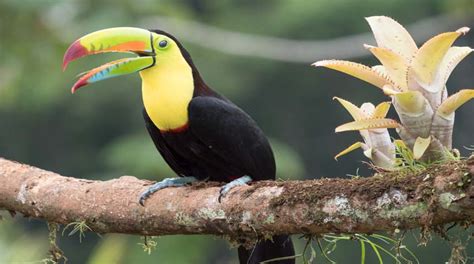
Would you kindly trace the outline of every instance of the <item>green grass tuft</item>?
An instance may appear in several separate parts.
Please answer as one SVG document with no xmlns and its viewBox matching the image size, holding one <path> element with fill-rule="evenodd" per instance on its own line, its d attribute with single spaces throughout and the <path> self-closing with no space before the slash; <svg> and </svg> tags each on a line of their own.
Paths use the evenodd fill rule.
<svg viewBox="0 0 474 264">
<path fill-rule="evenodd" d="M 150 253 L 155 250 L 157 246 L 157 242 L 155 241 L 153 236 L 143 236 L 142 238 L 143 242 L 142 243 L 138 243 L 142 248 L 144 251 L 145 253 L 146 251 L 148 255 L 152 254 Z"/>
<path fill-rule="evenodd" d="M 79 241 L 82 242 L 82 240 L 85 236 L 85 232 L 89 231 L 93 231 L 92 230 L 87 224 L 86 221 L 75 221 L 77 222 L 72 222 L 65 226 L 62 233 L 62 236 L 64 236 L 65 231 L 70 227 L 72 227 L 72 229 L 68 234 L 68 236 L 71 236 L 78 232 L 79 232 Z"/>
<path fill-rule="evenodd" d="M 396 149 L 395 150 L 396 154 L 395 163 L 395 167 L 397 171 L 404 171 L 412 173 L 413 172 L 417 173 L 427 169 L 429 165 L 429 163 L 415 159 L 412 150 L 407 147 L 408 146 L 402 145 L 396 145 Z"/>
<path fill-rule="evenodd" d="M 313 263 L 317 257 L 317 252 L 313 246 L 313 240 L 317 244 L 320 254 L 326 261 L 332 264 L 337 262 L 331 258 L 331 254 L 336 251 L 338 243 L 342 241 L 358 241 L 361 250 L 360 263 L 365 264 L 368 248 L 372 250 L 376 256 L 379 264 L 383 264 L 383 255 L 388 256 L 394 263 L 401 264 L 419 264 L 420 262 L 416 256 L 407 246 L 402 243 L 403 238 L 397 239 L 378 234 L 367 235 L 363 234 L 326 234 L 319 238 L 307 237 L 307 241 L 302 254 L 294 257 L 303 257 L 303 263 Z"/>
</svg>

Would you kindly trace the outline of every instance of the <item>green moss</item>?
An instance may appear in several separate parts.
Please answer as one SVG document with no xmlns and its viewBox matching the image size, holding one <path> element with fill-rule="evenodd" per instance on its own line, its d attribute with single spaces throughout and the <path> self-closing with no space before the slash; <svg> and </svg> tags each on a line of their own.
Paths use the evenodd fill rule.
<svg viewBox="0 0 474 264">
<path fill-rule="evenodd" d="M 263 224 L 273 224 L 275 222 L 275 218 L 274 214 L 269 214 L 271 215 L 268 215 L 266 219 L 263 222 Z"/>
<path fill-rule="evenodd" d="M 324 212 L 329 214 L 329 217 L 324 218 L 324 221 L 330 221 L 334 222 L 339 220 L 330 216 L 331 215 L 340 215 L 352 218 L 355 221 L 361 221 L 365 222 L 368 218 L 367 212 L 358 209 L 354 209 L 347 198 L 343 196 L 338 196 L 333 199 L 329 200 L 326 204 L 323 209 Z"/>
<path fill-rule="evenodd" d="M 199 213 L 198 213 L 201 218 L 208 220 L 224 219 L 226 218 L 226 214 L 225 213 L 222 209 L 216 210 L 215 210 L 208 208 L 204 208 L 200 209 Z"/>
<path fill-rule="evenodd" d="M 194 219 L 190 216 L 189 215 L 182 212 L 178 212 L 175 216 L 176 223 L 180 225 L 189 226 L 197 226 L 197 223 L 195 219 Z"/>
<path fill-rule="evenodd" d="M 439 202 L 442 208 L 455 212 L 459 212 L 461 209 L 455 204 L 453 204 L 453 200 L 454 202 L 456 198 L 456 196 L 451 193 L 443 193 L 439 195 Z"/>
<path fill-rule="evenodd" d="M 405 206 L 401 208 L 388 209 L 384 210 L 380 213 L 381 217 L 388 219 L 394 219 L 392 218 L 403 219 L 408 219 L 418 217 L 426 213 L 428 209 L 428 207 L 426 203 L 422 202 L 418 202 L 418 203 L 411 205 Z"/>
<path fill-rule="evenodd" d="M 43 260 L 46 263 L 59 263 L 62 259 L 66 264 L 67 260 L 67 259 L 63 252 L 59 247 L 57 244 L 57 233 L 59 228 L 59 224 L 53 223 L 48 222 L 49 236 L 49 253 L 50 253 L 49 257 Z"/>
</svg>

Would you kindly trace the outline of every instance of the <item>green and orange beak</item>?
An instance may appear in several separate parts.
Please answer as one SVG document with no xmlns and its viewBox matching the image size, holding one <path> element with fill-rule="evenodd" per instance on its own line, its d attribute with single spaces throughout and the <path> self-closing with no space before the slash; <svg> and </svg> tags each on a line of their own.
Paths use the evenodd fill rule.
<svg viewBox="0 0 474 264">
<path fill-rule="evenodd" d="M 125 27 L 119 27 L 117 28 L 111 28 L 98 31 L 89 34 L 77 40 L 71 44 L 64 55 L 63 64 L 63 70 L 65 70 L 70 62 L 79 58 L 93 54 L 109 52 L 130 52 L 139 55 L 139 57 L 126 58 L 113 61 L 93 69 L 83 74 L 73 86 L 71 90 L 73 93 L 82 86 L 110 78 L 132 73 L 140 71 L 153 66 L 155 63 L 155 54 L 153 44 L 153 32 L 139 28 Z"/>
</svg>

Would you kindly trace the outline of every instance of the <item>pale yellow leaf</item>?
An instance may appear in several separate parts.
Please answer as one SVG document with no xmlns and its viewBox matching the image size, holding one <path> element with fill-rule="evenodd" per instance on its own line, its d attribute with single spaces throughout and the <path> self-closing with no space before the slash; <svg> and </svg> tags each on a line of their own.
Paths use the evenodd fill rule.
<svg viewBox="0 0 474 264">
<path fill-rule="evenodd" d="M 417 50 L 417 46 L 415 42 L 405 28 L 396 21 L 391 18 L 384 16 L 374 16 L 366 18 L 371 28 L 377 43 L 378 47 L 385 48 L 390 50 L 400 55 L 408 62 L 409 62 L 413 55 Z"/>
<path fill-rule="evenodd" d="M 413 152 L 415 160 L 416 159 L 420 159 L 423 155 L 429 146 L 431 142 L 431 136 L 430 136 L 426 138 L 418 137 L 417 138 L 413 147 Z"/>
<path fill-rule="evenodd" d="M 410 91 L 406 92 L 400 93 L 394 95 L 396 102 L 402 109 L 405 113 L 412 114 L 418 114 L 422 113 L 425 109 L 426 100 L 425 98 L 420 92 L 416 91 Z"/>
<path fill-rule="evenodd" d="M 370 68 L 384 75 L 387 75 L 387 72 L 384 66 L 382 65 L 375 65 Z"/>
<path fill-rule="evenodd" d="M 392 78 L 388 73 L 386 69 L 383 65 L 374 65 L 376 66 L 372 66 L 371 69 L 384 79 L 385 79 L 387 83 L 381 88 L 384 89 L 384 87 L 388 85 L 392 87 L 399 92 L 403 90 L 397 86 Z"/>
<path fill-rule="evenodd" d="M 338 97 L 334 97 L 333 99 L 337 100 L 349 113 L 353 118 L 354 120 L 358 120 L 368 118 L 357 106 L 348 101 Z"/>
<path fill-rule="evenodd" d="M 405 59 L 400 55 L 388 49 L 380 47 L 376 47 L 368 45 L 363 45 L 372 52 L 383 65 L 386 71 L 390 78 L 400 90 L 404 91 L 408 89 L 407 86 L 407 77 L 406 77 L 408 65 Z"/>
<path fill-rule="evenodd" d="M 367 103 L 363 103 L 360 108 L 365 114 L 367 117 L 367 119 L 372 118 L 372 116 L 375 110 L 375 106 L 372 103 L 366 102 Z"/>
<path fill-rule="evenodd" d="M 469 47 L 452 47 L 448 49 L 446 54 L 442 60 L 437 70 L 436 76 L 433 84 L 428 87 L 424 87 L 429 91 L 440 91 L 445 85 L 450 75 L 456 66 L 468 55 L 474 50 Z"/>
<path fill-rule="evenodd" d="M 430 84 L 434 81 L 437 70 L 441 62 L 456 39 L 466 31 L 459 31 L 442 33 L 430 39 L 426 42 L 420 48 L 415 55 L 410 65 L 411 70 L 415 73 L 416 79 L 420 82 L 423 87 Z"/>
<path fill-rule="evenodd" d="M 383 118 L 381 119 L 368 119 L 355 121 L 344 124 L 336 128 L 336 132 L 352 131 L 357 130 L 377 129 L 380 128 L 396 128 L 400 125 L 396 121 L 392 119 Z"/>
<path fill-rule="evenodd" d="M 376 107 L 372 116 L 372 118 L 385 118 L 390 108 L 391 104 L 390 102 L 383 102 L 376 106 Z"/>
<path fill-rule="evenodd" d="M 384 85 L 382 89 L 384 93 L 385 94 L 389 96 L 395 95 L 401 92 L 402 91 L 397 90 L 390 85 Z"/>
<path fill-rule="evenodd" d="M 445 100 L 439 107 L 437 111 L 437 114 L 445 118 L 449 118 L 449 116 L 453 113 L 461 106 L 468 101 L 474 98 L 474 89 L 464 89 L 452 95 Z"/>
<path fill-rule="evenodd" d="M 357 149 L 362 147 L 365 144 L 361 142 L 356 142 L 339 153 L 333 158 L 336 160 L 340 157 L 349 153 Z"/>
<path fill-rule="evenodd" d="M 390 84 L 390 80 L 385 76 L 381 73 L 365 65 L 348 61 L 338 60 L 324 60 L 313 63 L 313 66 L 320 67 L 324 67 L 336 70 L 350 75 L 360 79 L 369 83 L 377 87 L 382 88 L 386 84 Z"/>
<path fill-rule="evenodd" d="M 364 150 L 363 155 L 372 160 L 373 156 L 372 157 L 373 152 L 373 148 L 369 148 L 369 149 Z"/>
</svg>

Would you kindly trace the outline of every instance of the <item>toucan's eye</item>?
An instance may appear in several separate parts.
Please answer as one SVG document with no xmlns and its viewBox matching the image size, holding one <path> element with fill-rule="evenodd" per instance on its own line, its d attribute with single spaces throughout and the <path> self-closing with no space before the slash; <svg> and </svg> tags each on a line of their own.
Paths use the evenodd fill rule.
<svg viewBox="0 0 474 264">
<path fill-rule="evenodd" d="M 160 48 L 165 48 L 168 44 L 169 43 L 165 40 L 161 40 L 163 41 L 160 41 L 158 45 L 159 45 Z"/>
</svg>

